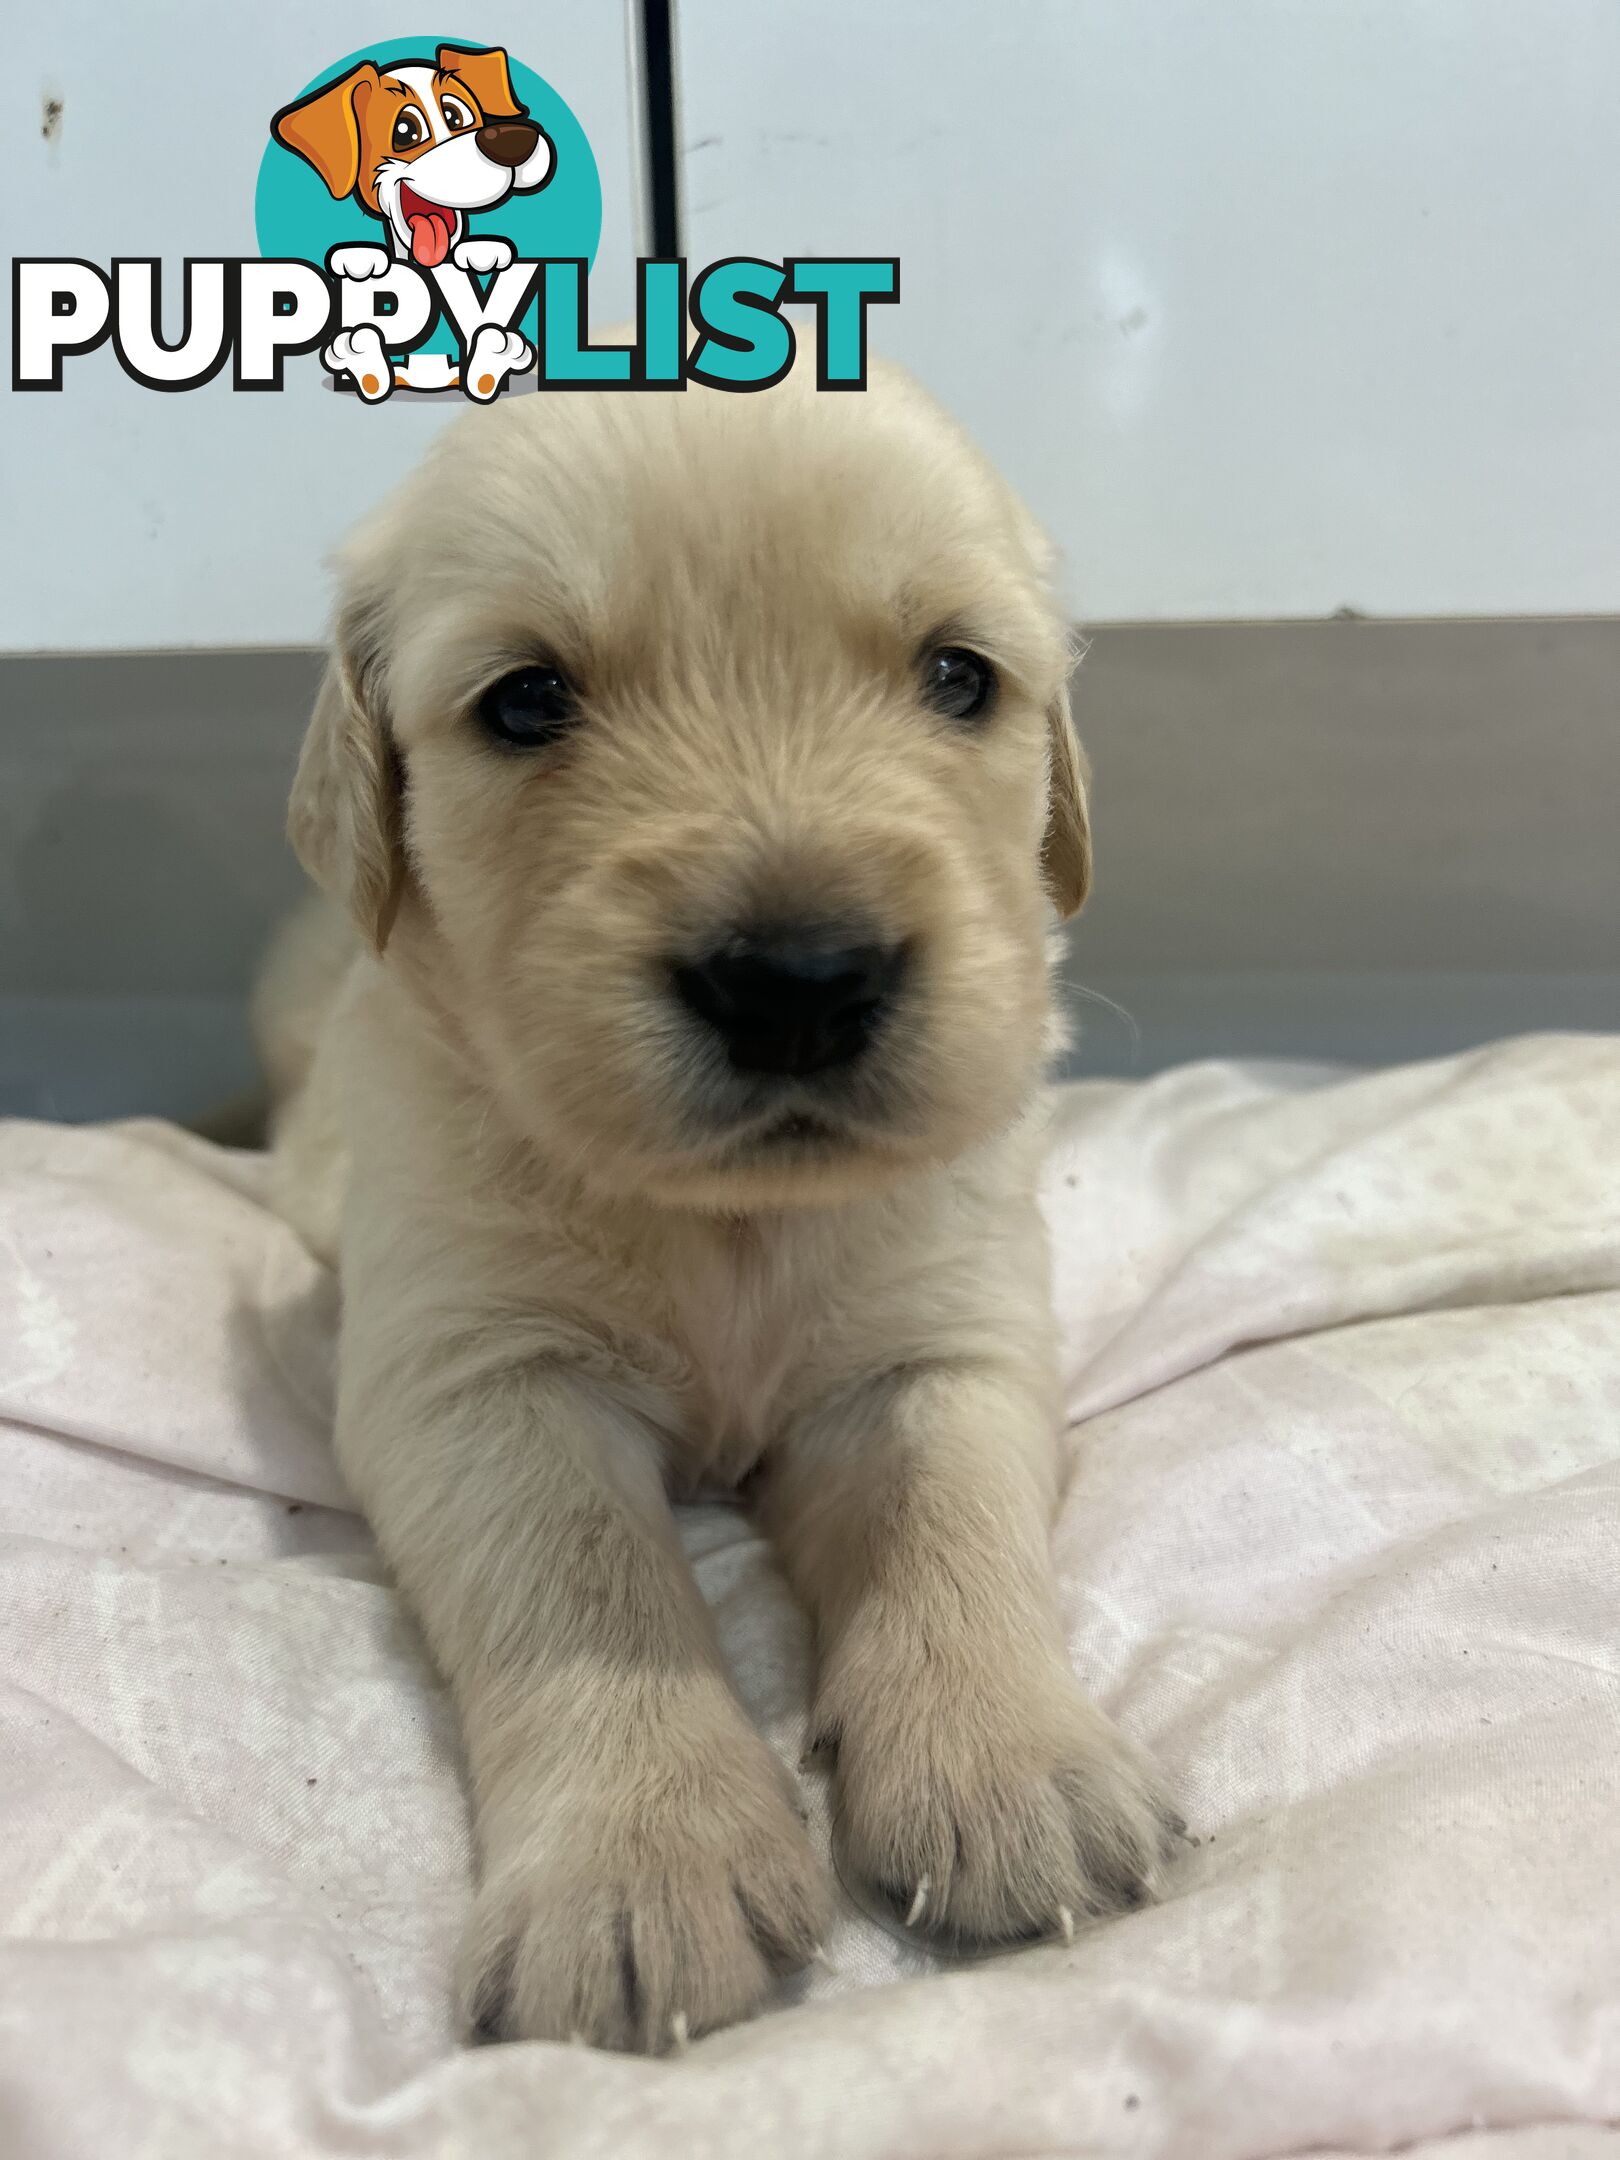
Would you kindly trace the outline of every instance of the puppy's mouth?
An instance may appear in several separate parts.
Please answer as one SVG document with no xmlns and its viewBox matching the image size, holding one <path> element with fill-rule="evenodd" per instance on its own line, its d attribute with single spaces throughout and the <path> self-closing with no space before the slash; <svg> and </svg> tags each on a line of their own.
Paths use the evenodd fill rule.
<svg viewBox="0 0 1620 2160">
<path fill-rule="evenodd" d="M 887 1117 L 800 1104 L 735 1129 L 721 1148 L 721 1158 L 742 1169 L 769 1164 L 784 1167 L 823 1168 L 889 1159 L 897 1147 L 905 1152 L 906 1140 Z"/>
<path fill-rule="evenodd" d="M 778 1116 L 752 1137 L 752 1145 L 756 1150 L 774 1152 L 789 1150 L 822 1149 L 851 1144 L 852 1135 L 831 1120 L 811 1113 L 794 1111 Z"/>
<path fill-rule="evenodd" d="M 432 269 L 445 261 L 457 239 L 464 221 L 460 210 L 429 201 L 403 180 L 398 191 L 399 214 L 409 233 L 411 259 L 420 267 Z"/>
<path fill-rule="evenodd" d="M 752 1114 L 722 1119 L 700 1148 L 713 1167 L 745 1170 L 766 1163 L 784 1166 L 794 1163 L 808 1164 L 863 1153 L 864 1137 L 853 1121 L 833 1108 L 805 1104 L 802 1099 L 756 1108 Z"/>
</svg>

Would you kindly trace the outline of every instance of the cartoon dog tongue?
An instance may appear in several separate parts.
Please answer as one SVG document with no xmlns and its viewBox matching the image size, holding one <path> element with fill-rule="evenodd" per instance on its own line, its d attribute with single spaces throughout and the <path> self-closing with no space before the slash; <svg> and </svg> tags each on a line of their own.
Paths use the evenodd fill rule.
<svg viewBox="0 0 1620 2160">
<path fill-rule="evenodd" d="M 414 262 L 423 268 L 432 268 L 442 263 L 448 254 L 454 235 L 456 212 L 428 202 L 407 187 L 402 190 L 401 204 L 411 237 L 411 255 Z"/>
</svg>

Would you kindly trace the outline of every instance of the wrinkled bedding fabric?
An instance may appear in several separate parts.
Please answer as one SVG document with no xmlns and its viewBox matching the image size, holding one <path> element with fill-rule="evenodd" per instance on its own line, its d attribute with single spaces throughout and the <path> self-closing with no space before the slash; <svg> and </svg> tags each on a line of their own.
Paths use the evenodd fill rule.
<svg viewBox="0 0 1620 2160">
<path fill-rule="evenodd" d="M 1225 1064 L 1065 1090 L 1054 1114 L 1047 1178 L 1073 1462 L 1054 1542 L 1072 1657 L 1090 1689 L 1166 1766 L 1198 1835 L 1165 1902 L 1059 1945 L 954 1968 L 889 1937 L 846 1906 L 819 1969 L 771 2014 L 656 2063 L 543 2045 L 459 2050 L 446 1983 L 470 1888 L 470 1843 L 451 1715 L 328 1454 L 335 1285 L 263 1206 L 263 1164 L 159 1125 L 0 1127 L 0 2144 L 8 2160 L 189 2160 L 193 2156 L 692 2155 L 973 2160 L 1066 2153 L 1234 2160 L 1406 2150 L 1453 2160 L 1620 2160 L 1620 1903 L 1620 1041 L 1537 1037 L 1440 1063 L 1311 1085 Z M 790 1764 L 797 1762 L 808 1686 L 807 1629 L 743 1517 L 711 1507 L 686 1516 L 686 1538 L 748 1707 Z M 800 1782 L 823 1844 L 827 1795 L 808 1772 Z"/>
</svg>

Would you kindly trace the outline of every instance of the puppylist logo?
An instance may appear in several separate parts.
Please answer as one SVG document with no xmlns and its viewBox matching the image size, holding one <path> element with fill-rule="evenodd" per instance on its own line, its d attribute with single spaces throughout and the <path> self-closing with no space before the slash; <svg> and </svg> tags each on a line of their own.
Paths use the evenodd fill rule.
<svg viewBox="0 0 1620 2160">
<path fill-rule="evenodd" d="M 601 188 L 588 138 L 558 90 L 499 47 L 410 38 L 344 56 L 270 114 L 254 200 L 258 257 L 188 258 L 180 265 L 180 336 L 165 341 L 165 266 L 156 258 L 117 258 L 105 269 L 82 259 L 13 258 L 12 388 L 60 392 L 67 364 L 110 342 L 123 371 L 148 388 L 169 393 L 201 387 L 230 363 L 236 391 L 280 391 L 287 360 L 316 355 L 336 388 L 376 406 L 398 391 L 459 394 L 484 404 L 532 374 L 537 389 L 677 389 L 690 381 L 737 392 L 767 388 L 795 365 L 798 340 L 782 308 L 793 302 L 813 307 L 817 386 L 827 390 L 865 387 L 868 306 L 899 300 L 899 262 L 893 258 L 724 258 L 689 278 L 685 260 L 655 257 L 638 263 L 636 338 L 631 346 L 592 347 L 587 330 L 587 280 L 601 233 Z"/>
</svg>

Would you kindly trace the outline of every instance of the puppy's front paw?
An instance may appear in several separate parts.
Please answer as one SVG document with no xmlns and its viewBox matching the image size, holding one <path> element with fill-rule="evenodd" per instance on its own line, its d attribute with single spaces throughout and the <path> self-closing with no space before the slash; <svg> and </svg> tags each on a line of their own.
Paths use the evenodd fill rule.
<svg viewBox="0 0 1620 2160">
<path fill-rule="evenodd" d="M 467 2022 L 478 2039 L 578 2039 L 607 2048 L 661 2052 L 758 2009 L 777 1979 L 800 1969 L 816 1952 L 826 1920 L 826 1885 L 773 1757 L 750 1728 L 742 1727 L 737 1742 L 718 1752 L 710 1743 L 653 1742 L 612 1782 L 585 1773 L 550 1784 L 523 1834 L 510 1843 L 504 1830 L 492 1838 L 486 1878 L 463 1950 L 462 1993 Z"/>
<path fill-rule="evenodd" d="M 843 1679 L 833 1671 L 818 1703 L 817 1731 L 836 1751 L 836 1843 L 842 1868 L 853 1873 L 910 1929 L 962 1947 L 1070 1936 L 1085 1922 L 1148 1902 L 1162 1887 L 1164 1870 L 1185 1830 L 1151 1763 L 1083 1696 L 1064 1668 L 1022 1679 L 984 1663 L 951 1675 L 938 1665 L 918 1673 L 884 1672 L 882 1660 L 861 1659 Z"/>
</svg>

